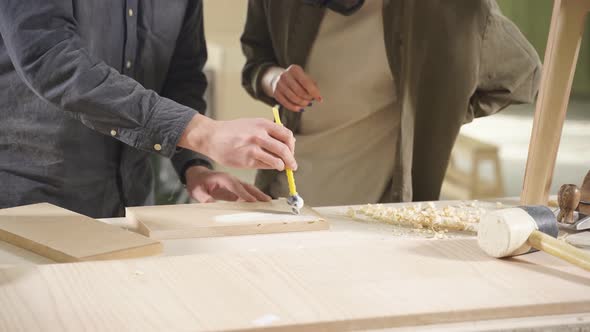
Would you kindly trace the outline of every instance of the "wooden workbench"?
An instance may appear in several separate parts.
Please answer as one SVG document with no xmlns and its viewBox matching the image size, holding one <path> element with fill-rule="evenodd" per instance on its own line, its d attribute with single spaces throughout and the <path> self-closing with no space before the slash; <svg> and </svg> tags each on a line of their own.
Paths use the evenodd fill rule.
<svg viewBox="0 0 590 332">
<path fill-rule="evenodd" d="M 245 255 L 247 264 L 265 260 L 270 256 L 280 261 L 283 254 L 292 257 L 297 251 L 311 253 L 308 258 L 313 262 L 313 252 L 335 252 L 353 254 L 359 248 L 367 249 L 375 255 L 383 248 L 394 246 L 412 246 L 411 241 L 416 241 L 416 245 L 424 245 L 428 241 L 429 246 L 446 246 L 463 245 L 464 241 L 472 241 L 472 235 L 464 234 L 455 234 L 451 240 L 425 240 L 419 236 L 405 236 L 401 238 L 392 231 L 392 226 L 354 221 L 345 216 L 348 207 L 328 207 L 316 209 L 331 222 L 331 230 L 327 231 L 210 238 L 164 241 L 164 255 L 169 256 L 193 255 L 171 263 L 175 268 L 193 260 L 203 263 L 219 259 L 220 263 L 235 254 L 239 257 Z M 514 318 L 510 319 L 452 322 L 428 326 L 429 322 L 418 319 L 403 328 L 390 329 L 390 331 L 418 330 L 445 331 L 475 331 L 559 328 L 579 331 L 581 328 L 590 329 L 590 311 L 546 316 Z M 38 270 L 34 265 L 41 264 L 52 264 L 49 260 L 0 242 L 0 281 L 13 280 L 14 276 L 25 278 L 36 278 L 32 272 L 49 279 L 52 268 Z M 580 283 L 580 291 L 588 291 L 587 295 L 590 300 L 590 277 L 586 278 L 573 268 L 574 274 L 551 268 L 549 277 Z M 76 276 L 82 277 L 87 265 L 81 265 L 81 271 L 72 266 L 72 289 L 84 289 L 84 285 L 77 285 Z M 102 322 L 98 319 L 84 328 L 99 330 L 118 326 L 112 322 Z M 104 220 L 106 222 L 130 229 L 135 227 L 122 218 Z M 149 271 L 153 259 L 137 259 L 137 269 Z M 528 263 L 542 262 L 546 259 L 541 252 L 529 255 L 526 259 Z M 34 324 L 13 321 L 10 326 L 17 326 L 30 329 Z M 326 272 L 319 266 L 317 272 L 318 276 L 333 271 L 334 266 L 326 266 Z M 6 321 L 6 316 L 0 315 L 0 328 Z M 85 294 L 75 294 L 75 298 L 84 299 Z M 114 313 L 113 319 L 116 323 L 121 317 Z M 110 315 L 101 311 L 101 320 Z M 137 278 L 141 280 L 143 272 L 138 271 Z M 24 290 L 24 292 L 36 292 L 40 289 Z M 252 273 L 256 274 L 255 266 L 251 266 Z M 549 258 L 548 262 L 555 263 L 555 259 Z M 318 310 L 310 307 L 303 311 Z M 164 316 L 169 312 L 162 307 Z M 0 282 L 0 295 L 4 285 Z M 155 317 L 154 326 L 159 326 Z M 169 305 L 177 308 L 178 303 Z M 121 282 L 127 288 L 129 283 Z M 262 319 L 272 319 L 263 315 Z M 129 322 L 135 322 L 130 316 Z M 171 317 L 162 317 L 165 321 Z M 64 284 L 66 291 L 70 288 Z M 254 301 L 251 306 L 257 306 Z M 283 272 L 277 271 L 279 275 Z"/>
</svg>

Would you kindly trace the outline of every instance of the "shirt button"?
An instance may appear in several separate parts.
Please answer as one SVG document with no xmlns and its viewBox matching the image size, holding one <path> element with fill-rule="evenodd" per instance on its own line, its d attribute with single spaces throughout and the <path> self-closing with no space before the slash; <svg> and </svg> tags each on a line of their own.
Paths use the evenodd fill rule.
<svg viewBox="0 0 590 332">
<path fill-rule="evenodd" d="M 154 150 L 159 151 L 161 151 L 162 147 L 160 144 L 155 144 L 154 146 Z"/>
<path fill-rule="evenodd" d="M 128 12 L 128 14 L 131 18 L 134 14 L 133 9 L 129 9 Z"/>
<path fill-rule="evenodd" d="M 117 134 L 116 129 L 115 131 L 114 129 L 110 131 L 111 136 L 116 136 Z"/>
<path fill-rule="evenodd" d="M 127 69 L 131 68 L 132 64 L 132 62 L 128 60 L 126 63 L 126 67 Z"/>
</svg>

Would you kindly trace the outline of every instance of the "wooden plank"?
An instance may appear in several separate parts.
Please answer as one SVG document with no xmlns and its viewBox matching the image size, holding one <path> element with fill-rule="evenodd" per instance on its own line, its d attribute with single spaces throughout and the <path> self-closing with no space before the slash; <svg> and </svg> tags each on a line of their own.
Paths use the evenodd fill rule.
<svg viewBox="0 0 590 332">
<path fill-rule="evenodd" d="M 491 259 L 480 251 L 474 239 L 434 240 L 407 240 L 399 239 L 355 246 L 347 246 L 222 254 L 209 254 L 151 259 L 37 266 L 0 270 L 0 331 L 31 331 L 44 330 L 77 331 L 87 330 L 198 331 L 226 330 L 239 331 L 256 329 L 322 331 L 359 330 L 519 317 L 566 314 L 590 311 L 590 273 L 584 271 L 540 252 L 505 260 Z"/>
<path fill-rule="evenodd" d="M 65 262 L 133 258 L 160 254 L 163 246 L 157 241 L 149 239 L 141 235 L 118 228 L 62 208 L 46 203 L 36 204 L 0 210 L 0 240 L 30 251 L 58 262 Z"/>
<path fill-rule="evenodd" d="M 393 328 L 374 330 L 369 330 L 372 332 L 470 332 L 501 332 L 550 332 L 554 331 L 567 332 L 579 332 L 588 330 L 590 326 L 590 313 L 575 313 L 577 314 L 558 315 L 535 317 L 478 321 L 430 325 L 419 327 L 411 327 Z"/>
<path fill-rule="evenodd" d="M 247 203 L 241 202 L 223 202 L 203 204 L 193 204 L 158 206 L 134 207 L 126 208 L 126 218 L 130 219 L 131 223 L 138 223 L 138 232 L 154 239 L 172 239 L 240 235 L 323 230 L 329 229 L 329 223 L 310 207 L 304 207 L 299 215 L 293 215 L 285 199 L 268 202 Z"/>
<path fill-rule="evenodd" d="M 521 199 L 523 205 L 547 204 L 556 159 L 563 126 L 565 119 L 569 98 L 587 13 L 590 8 L 590 0 L 555 0 L 554 5 L 548 42 L 545 54 L 545 61 L 539 95 L 536 107 Z"/>
</svg>

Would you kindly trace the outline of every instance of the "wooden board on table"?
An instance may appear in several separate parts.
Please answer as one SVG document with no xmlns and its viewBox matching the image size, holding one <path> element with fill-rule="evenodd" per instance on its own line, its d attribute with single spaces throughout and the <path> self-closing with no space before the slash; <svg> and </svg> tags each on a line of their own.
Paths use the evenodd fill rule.
<svg viewBox="0 0 590 332">
<path fill-rule="evenodd" d="M 137 224 L 140 233 L 154 239 L 172 239 L 223 236 L 259 234 L 304 231 L 329 230 L 329 223 L 310 207 L 304 207 L 299 215 L 294 215 L 284 199 L 267 202 L 246 203 L 242 202 L 219 202 L 215 203 L 136 207 L 130 207 L 126 209 L 126 218 Z"/>
<path fill-rule="evenodd" d="M 0 210 L 0 240 L 33 252 L 58 262 L 72 262 L 94 260 L 119 259 L 140 257 L 160 254 L 163 246 L 159 242 L 120 228 L 106 224 L 80 214 L 46 203 L 30 205 L 4 209 Z"/>
<path fill-rule="evenodd" d="M 38 266 L 0 270 L 0 330 L 11 331 L 40 329 L 66 331 L 95 330 L 113 331 L 122 330 L 188 330 L 192 331 L 278 329 L 314 331 L 362 330 L 468 321 L 590 312 L 590 273 L 539 252 L 504 260 L 489 258 L 479 250 L 475 239 L 414 240 L 396 238 L 362 245 L 236 253 L 193 255 L 129 261 L 117 261 Z"/>
</svg>

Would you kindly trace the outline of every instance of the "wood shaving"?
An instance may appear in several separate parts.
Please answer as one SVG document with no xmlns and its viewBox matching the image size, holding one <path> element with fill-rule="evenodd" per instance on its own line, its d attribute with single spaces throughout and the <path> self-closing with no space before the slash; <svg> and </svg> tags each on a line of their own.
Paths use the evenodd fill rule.
<svg viewBox="0 0 590 332">
<path fill-rule="evenodd" d="M 475 233 L 481 216 L 486 212 L 484 209 L 480 208 L 477 201 L 465 202 L 454 205 L 447 205 L 443 207 L 436 207 L 433 202 L 415 204 L 398 208 L 386 207 L 380 204 L 375 205 L 371 204 L 366 205 L 359 208 L 348 208 L 346 215 L 356 220 L 361 216 L 366 216 L 371 220 L 402 227 L 411 228 L 414 232 L 424 234 L 435 239 L 443 239 L 448 237 L 446 233 L 450 231 L 459 231 Z"/>
</svg>

